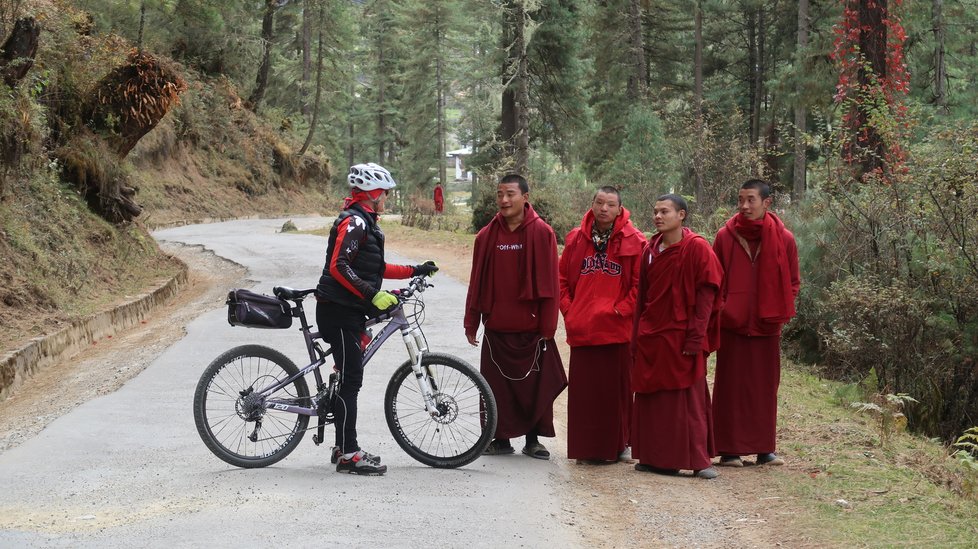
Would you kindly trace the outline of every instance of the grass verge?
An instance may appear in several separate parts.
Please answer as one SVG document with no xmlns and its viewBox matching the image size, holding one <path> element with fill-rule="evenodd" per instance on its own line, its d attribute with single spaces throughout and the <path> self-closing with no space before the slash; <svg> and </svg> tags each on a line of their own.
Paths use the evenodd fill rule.
<svg viewBox="0 0 978 549">
<path fill-rule="evenodd" d="M 940 443 L 902 432 L 891 433 L 887 446 L 881 448 L 878 423 L 873 417 L 857 413 L 836 395 L 845 395 L 848 385 L 817 378 L 797 365 L 784 368 L 779 399 L 779 441 L 781 449 L 788 457 L 788 465 L 771 477 L 795 508 L 792 527 L 808 537 L 846 546 L 898 546 L 971 547 L 978 545 L 978 500 L 962 488 L 967 485 L 969 473 L 954 460 Z"/>
</svg>

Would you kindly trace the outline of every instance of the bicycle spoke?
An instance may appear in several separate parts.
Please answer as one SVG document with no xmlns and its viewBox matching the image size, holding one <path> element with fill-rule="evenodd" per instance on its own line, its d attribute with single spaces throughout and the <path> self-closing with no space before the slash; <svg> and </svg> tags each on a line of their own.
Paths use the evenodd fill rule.
<svg viewBox="0 0 978 549">
<path fill-rule="evenodd" d="M 242 467 L 259 467 L 274 463 L 292 451 L 302 437 L 308 423 L 308 416 L 266 408 L 266 402 L 271 399 L 287 402 L 298 402 L 309 399 L 308 390 L 303 379 L 298 377 L 272 393 L 266 395 L 261 392 L 298 373 L 298 368 L 287 358 L 272 349 L 256 345 L 247 345 L 230 350 L 213 362 L 204 373 L 195 394 L 194 413 L 198 431 L 206 444 L 217 456 L 231 464 Z M 249 440 L 253 433 L 256 437 L 255 441 Z"/>
<path fill-rule="evenodd" d="M 495 423 L 495 408 L 492 404 L 488 413 L 484 410 L 484 398 L 491 398 L 491 393 L 487 383 L 474 370 L 457 359 L 446 355 L 426 357 L 422 367 L 426 369 L 428 381 L 434 389 L 433 397 L 439 414 L 433 416 L 427 411 L 422 393 L 409 365 L 401 366 L 389 385 L 385 409 L 392 432 L 400 445 L 411 455 L 423 463 L 438 467 L 456 467 L 470 462 L 480 455 L 493 434 Z"/>
</svg>

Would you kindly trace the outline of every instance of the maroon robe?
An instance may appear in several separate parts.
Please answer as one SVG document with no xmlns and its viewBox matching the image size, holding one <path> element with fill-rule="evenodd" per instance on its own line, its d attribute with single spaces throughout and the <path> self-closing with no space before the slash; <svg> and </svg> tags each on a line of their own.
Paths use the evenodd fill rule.
<svg viewBox="0 0 978 549">
<path fill-rule="evenodd" d="M 535 431 L 542 436 L 555 436 L 553 421 L 553 401 L 567 385 L 567 379 L 554 339 L 557 323 L 559 291 L 558 287 L 556 241 L 553 231 L 527 203 L 523 223 L 514 231 L 510 231 L 501 215 L 497 214 L 477 235 L 474 248 L 472 271 L 466 302 L 464 326 L 467 335 L 475 334 L 481 321 L 486 326 L 479 369 L 489 383 L 497 403 L 498 420 L 495 438 L 514 438 Z"/>
<path fill-rule="evenodd" d="M 772 453 L 776 448 L 777 396 L 780 379 L 780 336 L 782 324 L 795 315 L 794 302 L 800 287 L 797 247 L 793 236 L 774 213 L 768 212 L 760 222 L 750 222 L 737 213 L 718 233 L 713 246 L 725 270 L 724 294 L 725 304 L 721 320 L 721 345 L 717 355 L 713 404 L 716 448 L 719 455 L 739 455 Z"/>
<path fill-rule="evenodd" d="M 717 455 L 713 443 L 710 398 L 705 376 L 699 379 L 689 388 L 672 390 L 663 390 L 652 393 L 636 393 L 633 408 L 633 428 L 631 437 L 632 457 L 642 463 L 659 468 L 697 471 L 709 468 L 712 462 L 711 457 Z"/>
<path fill-rule="evenodd" d="M 720 297 L 722 269 L 708 242 L 685 227 L 682 241 L 659 252 L 662 235 L 652 238 L 643 257 L 635 333 L 635 360 L 632 367 L 632 388 L 636 392 L 631 432 L 632 456 L 641 463 L 664 469 L 700 470 L 710 466 L 710 458 L 714 455 L 710 401 L 706 380 L 706 357 L 718 346 Z"/>
<path fill-rule="evenodd" d="M 630 429 L 632 396 L 629 379 L 629 368 L 631 357 L 628 343 L 571 347 L 569 384 L 568 388 L 567 457 L 571 459 L 580 459 L 614 461 L 629 443 L 628 434 Z"/>
</svg>

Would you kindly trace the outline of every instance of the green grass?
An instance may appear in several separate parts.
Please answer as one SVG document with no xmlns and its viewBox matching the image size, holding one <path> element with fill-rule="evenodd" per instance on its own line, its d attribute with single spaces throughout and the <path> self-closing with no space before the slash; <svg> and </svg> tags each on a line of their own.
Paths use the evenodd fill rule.
<svg viewBox="0 0 978 549">
<path fill-rule="evenodd" d="M 858 413 L 838 397 L 846 394 L 846 385 L 817 378 L 795 366 L 784 369 L 779 401 L 780 446 L 790 465 L 772 477 L 795 510 L 793 525 L 803 533 L 832 544 L 881 547 L 897 546 L 978 547 L 978 501 L 966 488 L 969 473 L 948 455 L 946 448 L 939 443 L 903 432 L 893 433 L 886 448 L 879 447 L 879 427 L 874 418 Z"/>
</svg>

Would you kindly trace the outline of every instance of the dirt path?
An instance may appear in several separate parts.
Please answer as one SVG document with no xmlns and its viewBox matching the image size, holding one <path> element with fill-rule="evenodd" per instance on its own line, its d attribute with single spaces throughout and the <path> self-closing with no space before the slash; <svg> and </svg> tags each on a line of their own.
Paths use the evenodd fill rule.
<svg viewBox="0 0 978 549">
<path fill-rule="evenodd" d="M 558 437 L 550 443 L 563 495 L 562 515 L 553 519 L 577 531 L 584 547 L 658 546 L 707 547 L 752 547 L 778 545 L 805 546 L 805 541 L 792 536 L 782 525 L 790 521 L 790 511 L 781 510 L 781 498 L 764 478 L 772 472 L 760 467 L 721 471 L 721 478 L 709 482 L 685 477 L 663 477 L 634 471 L 631 462 L 608 465 L 580 465 L 565 458 L 566 391 L 557 401 Z M 196 247 L 167 246 L 167 251 L 178 256 L 190 266 L 190 282 L 174 300 L 141 326 L 110 339 L 105 339 L 69 363 L 42 371 L 0 405 L 0 453 L 41 432 L 47 424 L 89 399 L 112 392 L 144 369 L 158 354 L 183 335 L 183 326 L 205 311 L 222 306 L 228 288 L 243 285 L 245 270 Z M 419 259 L 435 259 L 446 274 L 467 282 L 471 260 L 469 249 L 420 239 L 391 239 L 389 249 L 401 255 Z M 566 344 L 561 343 L 562 357 L 570 356 Z M 563 342 L 563 334 L 558 332 L 558 341 Z"/>
</svg>

